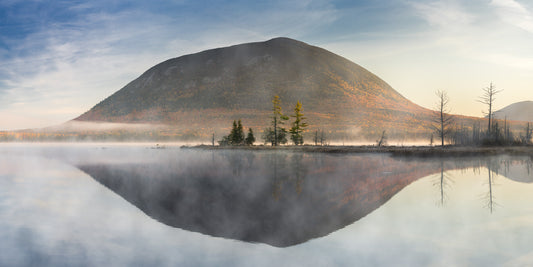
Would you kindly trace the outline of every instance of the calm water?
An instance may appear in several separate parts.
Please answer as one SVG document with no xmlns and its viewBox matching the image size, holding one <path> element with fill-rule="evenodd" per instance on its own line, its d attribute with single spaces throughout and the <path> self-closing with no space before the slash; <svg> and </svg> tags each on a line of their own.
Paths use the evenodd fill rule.
<svg viewBox="0 0 533 267">
<path fill-rule="evenodd" d="M 322 154 L 228 151 L 207 151 L 185 150 L 174 147 L 159 150 L 149 145 L 36 145 L 2 144 L 0 150 L 0 266 L 277 266 L 399 266 L 443 266 L 458 265 L 481 266 L 529 266 L 533 264 L 533 170 L 531 157 L 512 157 L 508 156 L 452 159 L 410 159 L 372 154 Z"/>
</svg>

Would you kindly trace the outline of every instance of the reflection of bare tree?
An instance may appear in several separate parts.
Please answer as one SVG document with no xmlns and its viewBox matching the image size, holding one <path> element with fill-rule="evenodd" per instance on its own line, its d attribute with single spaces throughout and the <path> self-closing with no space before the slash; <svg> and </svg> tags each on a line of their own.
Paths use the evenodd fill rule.
<svg viewBox="0 0 533 267">
<path fill-rule="evenodd" d="M 488 180 L 488 187 L 489 191 L 487 193 L 484 198 L 485 200 L 485 207 L 489 209 L 490 213 L 493 213 L 494 207 L 498 204 L 495 202 L 495 198 L 493 190 L 495 183 L 494 179 L 495 177 L 495 173 L 497 176 L 499 169 L 500 165 L 493 162 L 493 161 L 489 159 L 487 160 Z"/>
<path fill-rule="evenodd" d="M 451 188 L 450 184 L 454 182 L 451 179 L 451 177 L 445 169 L 444 165 L 444 161 L 442 158 L 440 161 L 440 175 L 439 179 L 436 180 L 433 185 L 439 188 L 440 194 L 440 199 L 437 203 L 438 206 L 444 206 L 447 199 L 446 189 Z"/>
<path fill-rule="evenodd" d="M 511 160 L 502 160 L 502 164 L 504 168 L 503 171 L 504 176 L 508 176 L 509 172 L 509 168 L 511 163 Z"/>
<path fill-rule="evenodd" d="M 525 165 L 527 170 L 527 175 L 530 176 L 531 174 L 532 162 L 531 158 L 528 160 L 527 160 Z"/>
</svg>

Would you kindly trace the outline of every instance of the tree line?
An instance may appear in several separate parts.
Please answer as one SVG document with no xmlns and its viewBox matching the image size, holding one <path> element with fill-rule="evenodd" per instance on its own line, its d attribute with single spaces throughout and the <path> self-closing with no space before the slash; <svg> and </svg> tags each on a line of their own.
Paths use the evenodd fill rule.
<svg viewBox="0 0 533 267">
<path fill-rule="evenodd" d="M 223 137 L 219 142 L 220 145 L 224 146 L 231 145 L 235 146 L 240 145 L 251 145 L 255 142 L 255 138 L 253 132 L 253 131 L 250 127 L 247 136 L 245 137 L 242 124 L 240 119 L 239 118 L 238 122 L 234 120 L 232 129 L 229 135 Z"/>
<path fill-rule="evenodd" d="M 486 130 L 482 130 L 480 122 L 475 123 L 469 127 L 462 125 L 458 127 L 449 107 L 450 100 L 445 90 L 436 90 L 437 104 L 434 110 L 433 122 L 431 127 L 433 132 L 437 135 L 440 146 L 445 146 L 445 143 L 459 145 L 530 145 L 533 135 L 533 126 L 528 123 L 523 132 L 517 135 L 510 130 L 510 123 L 505 120 L 496 120 L 493 113 L 495 96 L 504 90 L 498 90 L 491 82 L 488 87 L 483 88 L 483 92 L 478 101 L 488 107 L 484 113 L 487 117 L 488 121 Z M 303 134 L 308 126 L 301 102 L 297 101 L 293 110 L 293 114 L 288 116 L 283 113 L 279 96 L 275 95 L 272 100 L 272 112 L 270 118 L 270 127 L 263 130 L 262 137 L 264 144 L 275 146 L 286 144 L 290 141 L 295 145 L 304 145 L 304 139 Z M 245 137 L 241 120 L 233 121 L 233 126 L 231 132 L 219 141 L 219 145 L 253 145 L 256 140 L 251 127 Z M 314 134 L 313 141 L 315 145 L 325 145 L 325 138 L 324 131 L 317 130 Z M 377 146 L 387 145 L 387 137 L 384 130 L 380 137 L 376 142 Z M 291 126 L 288 130 L 284 126 L 292 118 Z M 430 145 L 434 143 L 433 133 L 430 139 Z"/>
<path fill-rule="evenodd" d="M 304 139 L 303 134 L 308 126 L 306 118 L 303 113 L 303 108 L 300 101 L 297 102 L 293 110 L 294 112 L 290 117 L 294 119 L 291 126 L 288 130 L 284 128 L 284 124 L 290 119 L 289 116 L 283 114 L 281 106 L 281 101 L 278 95 L 275 95 L 272 100 L 271 126 L 263 130 L 262 138 L 265 144 L 269 143 L 273 146 L 277 146 L 281 144 L 286 144 L 288 141 L 288 136 L 294 145 L 304 145 Z M 244 136 L 243 127 L 240 118 L 238 121 L 234 121 L 232 129 L 230 133 L 217 143 L 224 146 L 230 145 L 234 146 L 245 145 L 252 145 L 256 140 L 251 127 L 246 138 Z M 322 132 L 322 142 L 325 140 Z M 318 142 L 315 139 L 315 144 Z"/>
<path fill-rule="evenodd" d="M 433 119 L 433 129 L 440 140 L 440 145 L 444 147 L 446 139 L 450 144 L 463 145 L 530 145 L 533 134 L 533 130 L 528 121 L 523 133 L 516 135 L 510 130 L 510 124 L 506 120 L 495 120 L 493 111 L 494 107 L 495 96 L 504 90 L 498 90 L 491 82 L 488 87 L 483 88 L 483 93 L 477 101 L 487 106 L 487 111 L 484 112 L 488 120 L 487 128 L 484 132 L 481 128 L 480 123 L 473 123 L 471 132 L 462 124 L 459 128 L 455 123 L 454 118 L 449 109 L 449 98 L 446 92 L 442 90 L 435 91 L 438 99 L 436 108 L 434 110 L 435 115 Z M 433 144 L 433 136 L 432 134 L 430 144 Z"/>
</svg>

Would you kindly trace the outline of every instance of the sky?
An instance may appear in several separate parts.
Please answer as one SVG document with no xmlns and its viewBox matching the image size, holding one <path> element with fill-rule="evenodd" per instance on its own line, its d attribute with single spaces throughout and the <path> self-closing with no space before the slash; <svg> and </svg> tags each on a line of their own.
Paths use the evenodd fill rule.
<svg viewBox="0 0 533 267">
<path fill-rule="evenodd" d="M 525 0 L 361 0 L 316 1 L 312 0 L 236 1 L 161 0 L 149 1 L 97 0 L 92 1 L 72 0 L 0 0 L 0 130 L 34 128 L 60 124 L 76 117 L 124 86 L 151 67 L 167 59 L 214 48 L 249 42 L 265 41 L 280 36 L 288 37 L 327 49 L 360 65 L 382 78 L 402 95 L 419 105 L 433 109 L 437 101 L 434 91 L 443 90 L 449 94 L 451 113 L 482 117 L 485 106 L 477 101 L 491 81 L 501 91 L 496 97 L 495 106 L 497 110 L 515 102 L 533 99 L 533 1 Z"/>
</svg>

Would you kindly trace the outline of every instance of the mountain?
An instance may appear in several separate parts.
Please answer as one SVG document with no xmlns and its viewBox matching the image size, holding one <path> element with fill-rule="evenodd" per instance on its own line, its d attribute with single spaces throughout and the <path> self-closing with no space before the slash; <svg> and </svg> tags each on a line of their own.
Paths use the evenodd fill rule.
<svg viewBox="0 0 533 267">
<path fill-rule="evenodd" d="M 493 113 L 496 119 L 503 119 L 507 118 L 507 120 L 522 121 L 533 121 L 533 101 L 524 101 L 522 102 L 518 102 L 507 106 Z"/>
<path fill-rule="evenodd" d="M 74 120 L 80 122 L 144 123 L 167 125 L 177 131 L 181 131 L 204 137 L 215 133 L 226 133 L 233 120 L 242 119 L 244 127 L 253 127 L 256 132 L 269 126 L 272 96 L 280 95 L 284 113 L 290 115 L 297 101 L 302 101 L 304 113 L 310 125 L 309 130 L 324 129 L 339 137 L 353 135 L 375 137 L 385 130 L 390 134 L 401 133 L 412 137 L 417 134 L 427 135 L 431 111 L 421 107 L 406 99 L 380 78 L 358 65 L 340 56 L 318 47 L 287 38 L 277 38 L 264 42 L 249 43 L 204 51 L 167 60 L 149 69 L 139 77 Z"/>
</svg>

